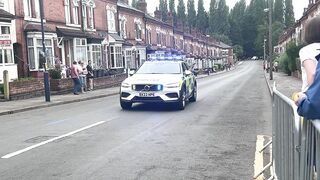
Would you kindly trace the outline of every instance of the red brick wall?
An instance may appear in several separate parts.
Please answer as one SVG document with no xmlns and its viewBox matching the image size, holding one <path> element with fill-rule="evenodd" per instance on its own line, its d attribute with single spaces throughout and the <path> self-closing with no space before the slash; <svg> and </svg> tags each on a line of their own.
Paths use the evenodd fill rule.
<svg viewBox="0 0 320 180">
<path fill-rule="evenodd" d="M 107 16 L 106 7 L 106 3 L 104 1 L 100 0 L 95 0 L 96 8 L 94 10 L 95 27 L 95 29 L 99 31 L 103 31 L 107 30 L 107 19 L 106 14 Z"/>
<path fill-rule="evenodd" d="M 42 2 L 44 2 L 44 15 L 45 19 L 49 22 L 52 21 L 62 23 L 66 24 L 64 23 L 66 22 L 65 15 L 65 11 L 64 0 L 56 1 L 47 0 Z"/>
<path fill-rule="evenodd" d="M 73 87 L 73 80 L 71 79 L 51 79 L 50 82 L 50 87 L 51 91 L 64 91 L 68 90 L 70 91 Z"/>
<path fill-rule="evenodd" d="M 120 85 L 122 81 L 126 78 L 127 78 L 127 74 L 122 74 L 120 75 L 108 76 L 104 77 L 94 78 L 94 88 L 97 89 L 109 87 L 112 87 Z"/>
<path fill-rule="evenodd" d="M 43 80 L 39 79 L 35 79 L 37 80 L 23 81 L 11 82 L 9 83 L 10 99 L 24 99 L 36 96 L 39 96 L 43 94 L 44 90 L 44 85 Z"/>
</svg>

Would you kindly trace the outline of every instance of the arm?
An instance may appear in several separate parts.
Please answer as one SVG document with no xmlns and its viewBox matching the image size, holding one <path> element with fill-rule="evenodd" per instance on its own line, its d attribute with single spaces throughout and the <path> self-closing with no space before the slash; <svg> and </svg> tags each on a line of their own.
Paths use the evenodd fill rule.
<svg viewBox="0 0 320 180">
<path fill-rule="evenodd" d="M 303 65 L 306 71 L 307 77 L 307 82 L 309 86 L 313 83 L 316 69 L 316 65 L 314 61 L 315 60 L 308 59 L 303 61 Z"/>
</svg>

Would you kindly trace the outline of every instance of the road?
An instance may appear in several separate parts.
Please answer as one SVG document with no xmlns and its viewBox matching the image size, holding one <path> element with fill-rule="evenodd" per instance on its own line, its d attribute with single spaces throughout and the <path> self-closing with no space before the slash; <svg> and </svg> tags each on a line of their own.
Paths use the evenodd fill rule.
<svg viewBox="0 0 320 180">
<path fill-rule="evenodd" d="M 77 103 L 24 112 L 0 117 L 0 179 L 30 179 L 34 180 L 53 179 L 103 179 L 146 180 L 211 179 L 224 180 L 237 179 L 241 180 L 252 179 L 257 135 L 271 135 L 271 100 L 261 66 L 261 62 L 249 61 L 241 64 L 233 71 L 198 79 L 198 101 L 194 103 L 189 103 L 184 111 L 178 111 L 169 106 L 161 105 L 135 105 L 132 111 L 122 111 L 119 105 L 119 97 L 115 96 Z"/>
</svg>

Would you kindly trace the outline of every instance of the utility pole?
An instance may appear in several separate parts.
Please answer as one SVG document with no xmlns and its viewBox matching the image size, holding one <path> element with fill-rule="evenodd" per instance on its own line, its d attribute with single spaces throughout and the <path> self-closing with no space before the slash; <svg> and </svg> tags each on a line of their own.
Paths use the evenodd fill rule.
<svg viewBox="0 0 320 180">
<path fill-rule="evenodd" d="M 269 15 L 269 65 L 270 69 L 269 70 L 270 76 L 270 80 L 273 80 L 273 65 L 272 54 L 273 50 L 272 43 L 272 0 L 270 0 L 268 1 Z"/>
<path fill-rule="evenodd" d="M 44 16 L 43 1 L 44 0 L 39 0 L 40 10 L 41 27 L 42 41 L 42 53 L 40 53 L 42 57 L 41 58 L 40 60 L 44 60 L 40 62 L 43 63 L 44 73 L 44 77 L 45 95 L 45 100 L 46 102 L 50 102 L 50 90 L 49 79 L 49 75 L 47 70 L 46 53 L 45 41 L 44 34 L 44 25 L 43 20 Z"/>
</svg>

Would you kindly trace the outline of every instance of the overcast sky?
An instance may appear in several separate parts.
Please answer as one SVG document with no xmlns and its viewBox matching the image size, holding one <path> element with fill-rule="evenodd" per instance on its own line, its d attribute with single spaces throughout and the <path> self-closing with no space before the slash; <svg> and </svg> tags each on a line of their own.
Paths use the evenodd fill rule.
<svg viewBox="0 0 320 180">
<path fill-rule="evenodd" d="M 300 19 L 302 15 L 303 11 L 303 10 L 306 6 L 307 8 L 308 2 L 307 0 L 292 0 L 293 2 L 295 17 L 296 19 Z M 159 4 L 159 0 L 146 0 L 146 1 L 148 5 L 148 11 L 149 13 L 153 13 L 156 8 Z M 226 0 L 226 2 L 229 7 L 231 9 L 238 0 Z M 210 0 L 203 0 L 204 2 L 205 9 L 208 11 L 209 10 Z M 197 9 L 197 0 L 195 0 L 195 5 Z M 185 5 L 187 6 L 187 0 L 183 0 L 185 1 Z M 250 0 L 246 0 L 248 5 L 250 2 Z M 174 0 L 176 1 L 176 5 L 178 4 L 178 0 Z M 129 0 L 130 2 L 131 4 L 131 0 Z"/>
</svg>

